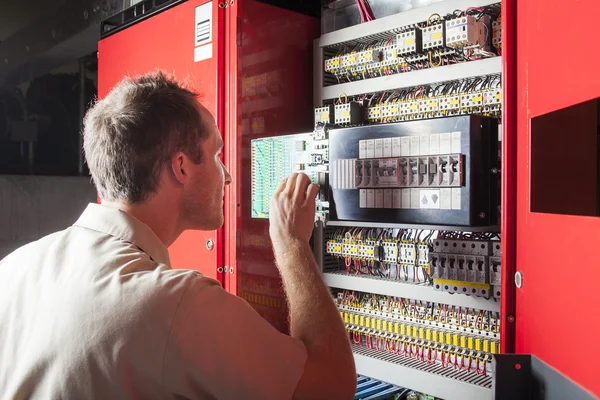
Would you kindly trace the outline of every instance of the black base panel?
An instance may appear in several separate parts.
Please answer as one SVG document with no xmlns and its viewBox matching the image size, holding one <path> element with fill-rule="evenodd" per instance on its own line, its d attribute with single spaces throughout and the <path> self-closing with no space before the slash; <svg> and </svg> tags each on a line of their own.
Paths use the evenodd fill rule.
<svg viewBox="0 0 600 400">
<path fill-rule="evenodd" d="M 461 210 L 369 208 L 359 208 L 359 190 L 347 190 L 331 189 L 330 220 L 393 223 L 409 223 L 443 225 L 476 226 L 495 225 L 498 220 L 499 189 L 498 158 L 498 124 L 495 118 L 471 115 L 375 125 L 371 125 L 329 130 L 330 148 L 330 175 L 335 174 L 335 160 L 359 158 L 359 140 L 420 135 L 424 133 L 436 134 L 461 131 L 461 153 L 463 154 L 464 184 L 461 190 Z"/>
<path fill-rule="evenodd" d="M 593 400 L 597 398 L 580 386 L 535 356 L 522 354 L 500 354 L 493 357 L 493 379 L 492 388 L 494 400 Z"/>
</svg>

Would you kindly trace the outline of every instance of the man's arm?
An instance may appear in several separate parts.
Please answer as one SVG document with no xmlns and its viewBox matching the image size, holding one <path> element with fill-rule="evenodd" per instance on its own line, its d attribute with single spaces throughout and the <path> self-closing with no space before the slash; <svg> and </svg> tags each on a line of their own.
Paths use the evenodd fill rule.
<svg viewBox="0 0 600 400">
<path fill-rule="evenodd" d="M 281 273 L 289 303 L 291 322 L 291 336 L 302 341 L 307 349 L 308 357 L 304 372 L 294 394 L 295 400 L 314 399 L 353 399 L 356 387 L 356 373 L 348 336 L 328 289 L 323 282 L 310 248 L 309 243 L 314 223 L 315 207 L 315 199 L 318 189 L 305 174 L 292 174 L 289 178 L 282 182 L 275 191 L 270 210 L 270 231 L 277 265 Z"/>
</svg>

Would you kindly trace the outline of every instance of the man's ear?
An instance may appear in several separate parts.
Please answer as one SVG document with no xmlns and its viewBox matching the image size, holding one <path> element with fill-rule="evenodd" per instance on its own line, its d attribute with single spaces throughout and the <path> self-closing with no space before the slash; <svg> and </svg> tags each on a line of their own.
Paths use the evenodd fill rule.
<svg viewBox="0 0 600 400">
<path fill-rule="evenodd" d="M 189 171 L 186 169 L 189 164 L 189 161 L 186 155 L 182 152 L 176 152 L 171 159 L 171 167 L 173 174 L 174 178 L 181 184 L 185 184 L 189 178 Z"/>
</svg>

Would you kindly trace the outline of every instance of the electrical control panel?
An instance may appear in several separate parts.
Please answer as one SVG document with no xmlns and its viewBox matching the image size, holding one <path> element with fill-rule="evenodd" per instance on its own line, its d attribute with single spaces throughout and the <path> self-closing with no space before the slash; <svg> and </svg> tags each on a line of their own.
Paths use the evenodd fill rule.
<svg viewBox="0 0 600 400">
<path fill-rule="evenodd" d="M 312 240 L 314 255 L 339 309 L 350 338 L 358 373 L 395 384 L 451 400 L 466 398 L 486 399 L 491 392 L 492 356 L 500 352 L 500 299 L 502 295 L 502 256 L 500 252 L 499 214 L 500 196 L 498 127 L 503 114 L 500 26 L 500 3 L 472 5 L 450 1 L 428 6 L 431 14 L 416 10 L 350 27 L 322 36 L 316 46 L 314 132 L 304 137 L 304 148 L 287 141 L 282 157 L 264 163 L 253 140 L 253 206 L 264 218 L 269 213 L 264 199 L 280 179 L 295 171 L 306 171 L 320 186 L 315 227 Z M 264 167 L 269 171 L 270 183 L 264 184 Z"/>
<path fill-rule="evenodd" d="M 473 226 L 497 224 L 497 199 L 498 177 L 492 172 L 497 166 L 497 124 L 496 119 L 476 116 L 459 116 L 438 119 L 330 130 L 330 183 L 332 194 L 330 209 L 331 219 L 353 221 L 394 222 Z"/>
<path fill-rule="evenodd" d="M 277 186 L 284 178 L 295 172 L 301 172 L 307 174 L 313 183 L 318 184 L 323 188 L 327 188 L 328 174 L 328 161 L 329 157 L 328 140 L 317 133 L 310 133 L 271 137 L 251 140 L 251 146 L 252 168 L 251 172 L 252 218 L 269 218 L 270 201 Z M 317 210 L 318 218 L 324 217 L 328 212 L 328 203 L 326 193 L 319 193 L 317 200 Z"/>
</svg>

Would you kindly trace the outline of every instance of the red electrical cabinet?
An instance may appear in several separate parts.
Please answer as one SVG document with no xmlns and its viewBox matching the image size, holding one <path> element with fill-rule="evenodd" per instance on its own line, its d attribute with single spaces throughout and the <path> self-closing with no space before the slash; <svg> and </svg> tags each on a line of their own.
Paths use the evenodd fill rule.
<svg viewBox="0 0 600 400">
<path fill-rule="evenodd" d="M 502 217 L 503 252 L 502 351 L 533 354 L 599 397 L 600 381 L 596 377 L 596 360 L 600 360 L 600 348 L 594 344 L 600 325 L 595 315 L 600 299 L 600 272 L 594 244 L 600 241 L 600 220 L 598 216 L 598 169 L 597 104 L 589 101 L 600 97 L 600 82 L 594 79 L 596 65 L 583 48 L 589 41 L 574 39 L 594 37 L 595 24 L 583 23 L 577 12 L 565 12 L 558 2 L 504 0 L 502 4 L 504 105 L 502 155 Z M 174 267 L 194 269 L 219 280 L 227 290 L 248 300 L 265 319 L 284 332 L 287 328 L 286 305 L 278 272 L 274 265 L 267 220 L 250 218 L 250 140 L 259 137 L 312 131 L 313 40 L 319 36 L 319 19 L 252 0 L 210 1 L 203 0 L 167 1 L 171 7 L 123 29 L 119 28 L 99 42 L 99 94 L 102 98 L 123 76 L 145 73 L 160 68 L 184 80 L 202 94 L 201 101 L 215 117 L 225 141 L 224 161 L 234 180 L 225 192 L 225 225 L 217 232 L 188 231 L 169 249 Z M 576 8 L 592 15 L 600 6 L 595 0 L 580 0 Z M 582 61 L 567 66 L 558 49 L 582 56 Z M 153 7 L 159 0 L 140 2 L 140 14 L 145 6 Z M 521 280 L 518 289 L 512 282 L 517 271 Z M 131 13 L 120 22 L 136 19 Z"/>
</svg>

